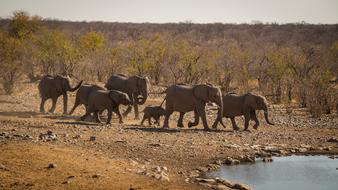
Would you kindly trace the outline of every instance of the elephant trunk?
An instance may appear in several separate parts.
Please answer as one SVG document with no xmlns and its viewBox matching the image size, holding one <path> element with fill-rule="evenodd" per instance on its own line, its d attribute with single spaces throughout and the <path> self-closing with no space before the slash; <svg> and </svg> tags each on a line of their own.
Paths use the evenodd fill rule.
<svg viewBox="0 0 338 190">
<path fill-rule="evenodd" d="M 138 97 L 137 99 L 137 103 L 138 105 L 142 105 L 146 102 L 148 94 L 147 95 L 147 90 L 145 90 L 141 93 L 141 97 Z"/>
<path fill-rule="evenodd" d="M 267 109 L 264 109 L 264 116 L 267 123 L 271 125 L 273 125 L 275 124 L 269 121 L 268 113 Z"/>
<path fill-rule="evenodd" d="M 73 92 L 79 88 L 82 84 L 83 80 L 81 80 L 78 84 L 78 85 L 73 88 L 70 88 L 69 91 Z"/>
<path fill-rule="evenodd" d="M 217 117 L 213 125 L 213 128 L 216 128 L 219 121 L 224 128 L 225 128 L 225 126 L 222 120 L 223 114 L 223 105 L 222 96 L 220 92 L 219 96 L 220 98 L 215 102 L 218 106 L 218 107 Z"/>
</svg>

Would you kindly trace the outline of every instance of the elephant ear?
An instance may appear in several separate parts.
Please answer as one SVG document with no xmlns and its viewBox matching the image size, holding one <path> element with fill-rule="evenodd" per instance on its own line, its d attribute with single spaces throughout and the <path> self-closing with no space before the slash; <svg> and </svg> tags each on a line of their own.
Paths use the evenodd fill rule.
<svg viewBox="0 0 338 190">
<path fill-rule="evenodd" d="M 64 85 L 63 78 L 60 76 L 58 75 L 54 77 L 54 83 L 55 87 L 57 90 L 57 91 L 61 92 L 65 91 L 63 89 Z"/>
<path fill-rule="evenodd" d="M 208 102 L 209 100 L 209 89 L 207 85 L 197 85 L 193 87 L 193 94 L 196 98 L 205 102 Z"/>
<path fill-rule="evenodd" d="M 128 78 L 127 83 L 128 88 L 133 92 L 138 92 L 138 78 L 135 76 L 131 76 L 133 77 Z"/>
<path fill-rule="evenodd" d="M 115 93 L 113 90 L 109 92 L 109 97 L 114 103 L 118 103 L 119 101 L 119 94 Z"/>
</svg>

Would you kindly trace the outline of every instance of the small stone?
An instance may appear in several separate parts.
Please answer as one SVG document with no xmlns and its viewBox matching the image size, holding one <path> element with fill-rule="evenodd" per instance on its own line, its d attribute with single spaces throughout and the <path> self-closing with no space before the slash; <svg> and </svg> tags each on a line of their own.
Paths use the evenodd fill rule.
<svg viewBox="0 0 338 190">
<path fill-rule="evenodd" d="M 90 141 L 95 141 L 96 140 L 96 136 L 90 136 Z"/>
<path fill-rule="evenodd" d="M 206 167 L 200 167 L 196 168 L 198 171 L 203 172 L 207 172 L 208 170 L 208 168 Z"/>
<path fill-rule="evenodd" d="M 329 147 L 325 147 L 324 150 L 327 151 L 331 151 L 333 149 Z"/>
<path fill-rule="evenodd" d="M 102 177 L 98 174 L 94 174 L 93 176 L 92 174 L 92 178 L 97 178 Z"/>
<path fill-rule="evenodd" d="M 9 170 L 5 165 L 1 164 L 0 165 L 0 170 L 9 171 Z"/>
<path fill-rule="evenodd" d="M 78 134 L 79 135 L 76 135 L 72 138 L 77 139 L 78 139 L 82 137 L 82 136 Z"/>
<path fill-rule="evenodd" d="M 165 171 L 168 171 L 168 168 L 165 166 L 164 166 L 161 168 Z"/>
<path fill-rule="evenodd" d="M 207 183 L 212 184 L 216 182 L 216 180 L 215 179 L 201 178 L 196 178 L 197 181 L 203 183 Z"/>
<path fill-rule="evenodd" d="M 220 185 L 215 186 L 214 189 L 217 190 L 231 190 L 231 188 L 230 188 L 225 185 L 220 184 Z"/>
<path fill-rule="evenodd" d="M 52 163 L 50 163 L 47 168 L 50 169 L 56 168 L 58 166 L 56 164 Z"/>
<path fill-rule="evenodd" d="M 273 162 L 273 159 L 270 157 L 265 157 L 261 160 L 264 162 Z"/>
<path fill-rule="evenodd" d="M 327 141 L 328 142 L 332 142 L 333 143 L 338 142 L 338 138 L 334 137 L 330 137 Z"/>
<path fill-rule="evenodd" d="M 234 189 L 245 190 L 250 190 L 252 189 L 248 186 L 244 184 L 235 184 L 231 187 Z"/>
</svg>

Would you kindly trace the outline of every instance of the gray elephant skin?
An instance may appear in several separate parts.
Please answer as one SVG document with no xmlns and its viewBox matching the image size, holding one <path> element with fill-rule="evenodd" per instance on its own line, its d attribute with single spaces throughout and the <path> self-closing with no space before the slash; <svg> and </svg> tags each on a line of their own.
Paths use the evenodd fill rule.
<svg viewBox="0 0 338 190">
<path fill-rule="evenodd" d="M 81 85 L 83 81 L 80 81 L 73 89 L 70 85 L 69 79 L 66 77 L 58 75 L 57 76 L 45 75 L 41 80 L 39 83 L 38 87 L 41 99 L 40 110 L 40 112 L 45 112 L 44 105 L 46 100 L 51 99 L 52 99 L 52 106 L 49 112 L 53 113 L 56 107 L 57 100 L 59 96 L 63 95 L 63 101 L 64 107 L 63 114 L 67 114 L 67 108 L 68 98 L 67 93 L 68 91 L 72 92 L 78 89 Z"/>
<path fill-rule="evenodd" d="M 240 116 L 244 116 L 245 121 L 244 126 L 244 130 L 248 129 L 250 119 L 255 121 L 254 127 L 252 128 L 257 129 L 259 125 L 259 122 L 256 115 L 256 110 L 264 110 L 264 114 L 266 122 L 271 125 L 275 125 L 273 123 L 269 121 L 268 112 L 268 103 L 265 97 L 259 95 L 255 95 L 251 93 L 248 93 L 243 95 L 239 95 L 232 93 L 233 94 L 228 94 L 223 96 L 223 112 L 222 116 L 231 119 L 233 130 L 238 130 L 239 129 L 235 121 L 235 117 Z M 214 129 L 215 128 L 217 127 L 217 123 L 222 120 L 222 117 L 218 117 L 213 125 Z"/>
<path fill-rule="evenodd" d="M 143 111 L 144 113 L 143 118 L 141 122 L 141 126 L 147 118 L 148 120 L 148 124 L 151 125 L 152 125 L 151 119 L 153 118 L 155 120 L 155 124 L 160 125 L 160 120 L 159 122 L 160 117 L 165 115 L 165 109 L 160 106 L 146 106 Z"/>
<path fill-rule="evenodd" d="M 121 114 L 120 114 L 119 110 L 119 106 L 120 104 L 125 105 L 130 105 L 131 103 L 130 99 L 129 98 L 125 93 L 115 90 L 98 90 L 90 93 L 88 99 L 88 106 L 87 106 L 85 115 L 82 116 L 81 119 L 83 121 L 92 113 L 94 113 L 94 117 L 96 121 L 100 123 L 101 122 L 99 117 L 98 112 L 106 109 L 108 110 L 108 114 L 107 124 L 110 124 L 112 116 L 112 112 L 115 112 L 119 117 L 119 123 L 123 123 Z"/>
<path fill-rule="evenodd" d="M 183 117 L 186 112 L 194 111 L 195 118 L 194 122 L 189 121 L 188 126 L 189 128 L 198 125 L 199 121 L 199 117 L 201 117 L 205 131 L 209 129 L 206 118 L 205 108 L 206 102 L 213 102 L 217 104 L 219 110 L 218 112 L 219 114 L 223 112 L 223 108 L 222 95 L 220 89 L 209 85 L 202 84 L 198 85 L 193 85 L 177 84 L 171 86 L 167 88 L 165 100 L 166 100 L 166 111 L 164 123 L 163 128 L 169 128 L 168 122 L 171 114 L 175 111 L 180 112 L 179 119 L 177 125 L 179 127 L 183 127 Z"/>
<path fill-rule="evenodd" d="M 129 97 L 132 102 L 132 104 L 134 107 L 135 115 L 135 119 L 139 119 L 139 116 L 138 105 L 141 105 L 145 103 L 147 99 L 148 95 L 147 88 L 147 82 L 146 78 L 138 76 L 132 76 L 128 78 L 127 76 L 120 74 L 116 74 L 118 75 L 112 75 L 108 80 L 105 86 L 108 90 L 117 90 L 126 93 Z M 127 109 L 123 115 L 126 116 L 131 112 L 132 107 L 130 104 Z"/>
<path fill-rule="evenodd" d="M 85 105 L 86 108 L 88 104 L 88 98 L 90 94 L 91 93 L 95 91 L 101 90 L 105 90 L 106 89 L 97 85 L 84 84 L 86 85 L 81 85 L 76 94 L 76 97 L 74 105 L 72 109 L 69 114 L 71 115 L 79 105 Z"/>
</svg>

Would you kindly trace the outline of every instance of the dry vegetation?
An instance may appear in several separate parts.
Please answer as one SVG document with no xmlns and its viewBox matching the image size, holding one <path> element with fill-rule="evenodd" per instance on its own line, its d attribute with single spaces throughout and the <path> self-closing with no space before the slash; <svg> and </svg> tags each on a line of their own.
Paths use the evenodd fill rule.
<svg viewBox="0 0 338 190">
<path fill-rule="evenodd" d="M 152 83 L 166 86 L 177 82 L 192 83 L 200 83 L 209 82 L 220 86 L 224 92 L 234 91 L 241 93 L 252 91 L 258 92 L 269 97 L 274 103 L 296 103 L 303 107 L 309 108 L 313 116 L 319 116 L 323 113 L 329 113 L 336 107 L 337 93 L 336 85 L 338 69 L 338 25 L 329 25 L 291 24 L 284 25 L 270 24 L 237 25 L 231 24 L 193 24 L 189 23 L 171 24 L 149 24 L 68 22 L 44 20 L 36 16 L 30 16 L 23 12 L 15 12 L 10 20 L 0 20 L 1 31 L 0 36 L 1 71 L 3 88 L 8 93 L 12 93 L 15 82 L 24 76 L 28 76 L 33 81 L 45 74 L 63 74 L 87 81 L 98 81 L 105 82 L 110 75 L 114 73 L 136 74 L 150 77 Z"/>
<path fill-rule="evenodd" d="M 229 156 L 237 159 L 262 154 L 277 154 L 269 149 L 273 147 L 282 155 L 293 152 L 303 153 L 338 154 L 338 120 L 336 113 L 338 95 L 337 88 L 338 66 L 338 25 L 289 24 L 285 25 L 271 24 L 193 24 L 189 23 L 169 24 L 96 23 L 55 21 L 47 20 L 21 12 L 15 12 L 11 19 L 0 20 L 0 116 L 0 189 L 98 189 L 204 189 L 193 180 L 204 168 L 199 167 L 223 160 Z M 277 125 L 268 127 L 263 121 L 258 131 L 244 132 L 233 132 L 227 120 L 228 128 L 207 132 L 203 131 L 201 125 L 194 129 L 172 129 L 166 130 L 153 126 L 143 127 L 131 115 L 125 119 L 125 124 L 118 124 L 117 119 L 113 118 L 113 125 L 99 125 L 95 123 L 79 121 L 79 116 L 84 113 L 83 107 L 78 109 L 73 116 L 38 113 L 39 98 L 37 83 L 41 76 L 47 74 L 57 74 L 68 75 L 75 79 L 102 85 L 110 75 L 115 73 L 134 74 L 150 77 L 152 85 L 150 92 L 159 92 L 172 83 L 212 83 L 221 87 L 223 93 L 232 92 L 255 92 L 265 95 L 273 105 L 271 109 L 271 117 Z M 170 180 L 156 180 L 152 172 L 158 166 L 166 166 Z M 39 137 L 50 129 L 57 136 L 56 140 L 47 141 Z M 163 99 L 152 94 L 145 104 L 159 104 Z M 214 120 L 215 113 L 207 109 L 209 123 Z M 50 162 L 58 165 L 55 169 L 46 169 Z M 172 127 L 176 125 L 177 115 L 170 122 Z M 61 113 L 62 105 L 58 103 L 56 113 Z M 69 106 L 74 104 L 74 93 L 70 98 Z M 186 115 L 185 123 L 193 117 L 190 113 Z M 242 119 L 238 118 L 239 127 L 243 126 Z M 90 136 L 95 136 L 95 140 L 90 140 Z"/>
</svg>

